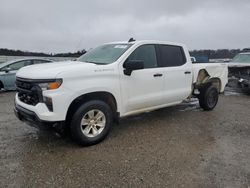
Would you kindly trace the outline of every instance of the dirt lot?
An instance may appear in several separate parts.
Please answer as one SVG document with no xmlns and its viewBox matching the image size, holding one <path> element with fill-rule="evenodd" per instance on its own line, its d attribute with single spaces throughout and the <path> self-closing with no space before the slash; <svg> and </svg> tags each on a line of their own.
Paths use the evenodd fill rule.
<svg viewBox="0 0 250 188">
<path fill-rule="evenodd" d="M 57 187 L 214 187 L 250 187 L 250 96 L 228 94 L 220 97 L 219 104 L 213 112 L 205 112 L 200 109 L 196 101 L 165 109 L 122 120 L 120 124 L 114 126 L 112 131 L 108 138 L 100 144 L 92 147 L 82 148 L 76 145 L 69 139 L 63 139 L 52 133 L 39 131 L 20 122 L 16 119 L 12 111 L 14 92 L 0 93 L 0 187 L 46 187 L 50 186 Z"/>
</svg>

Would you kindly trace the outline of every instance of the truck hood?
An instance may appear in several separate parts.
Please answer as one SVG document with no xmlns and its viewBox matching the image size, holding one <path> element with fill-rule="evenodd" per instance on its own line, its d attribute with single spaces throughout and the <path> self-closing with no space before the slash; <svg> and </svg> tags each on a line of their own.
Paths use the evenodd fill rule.
<svg viewBox="0 0 250 188">
<path fill-rule="evenodd" d="M 57 75 L 63 72 L 71 70 L 77 70 L 82 69 L 86 71 L 87 70 L 98 65 L 90 63 L 87 63 L 75 61 L 62 61 L 64 62 L 47 63 L 43 64 L 33 65 L 21 68 L 17 73 L 16 75 L 17 77 L 33 79 L 50 79 L 57 78 Z"/>
</svg>

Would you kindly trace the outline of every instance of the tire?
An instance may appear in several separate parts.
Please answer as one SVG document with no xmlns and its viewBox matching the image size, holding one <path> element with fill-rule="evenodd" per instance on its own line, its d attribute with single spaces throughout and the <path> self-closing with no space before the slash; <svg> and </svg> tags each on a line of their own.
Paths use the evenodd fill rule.
<svg viewBox="0 0 250 188">
<path fill-rule="evenodd" d="M 77 109 L 72 118 L 70 126 L 72 137 L 77 143 L 83 146 L 88 146 L 96 144 L 104 140 L 110 131 L 113 121 L 113 114 L 111 109 L 109 105 L 102 101 L 97 100 L 93 100 L 88 102 L 87 102 L 82 105 Z"/>
<path fill-rule="evenodd" d="M 4 87 L 2 82 L 0 80 L 0 89 L 1 91 Z"/>
<path fill-rule="evenodd" d="M 199 100 L 200 107 L 204 109 L 206 111 L 210 111 L 214 109 L 218 102 L 219 93 L 217 88 L 215 86 L 211 85 L 208 85 L 200 89 L 200 93 L 198 98 Z"/>
</svg>

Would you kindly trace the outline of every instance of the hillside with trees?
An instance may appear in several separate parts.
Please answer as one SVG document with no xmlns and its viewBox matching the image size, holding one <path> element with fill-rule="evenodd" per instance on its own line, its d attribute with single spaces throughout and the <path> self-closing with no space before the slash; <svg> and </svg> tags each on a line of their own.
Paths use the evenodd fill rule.
<svg viewBox="0 0 250 188">
<path fill-rule="evenodd" d="M 236 55 L 242 51 L 243 50 L 237 49 L 231 49 L 233 50 L 225 49 L 220 49 L 216 50 L 198 50 L 190 51 L 190 55 L 193 56 L 206 56 L 210 59 L 221 59 L 230 58 L 230 59 L 234 57 Z"/>
<path fill-rule="evenodd" d="M 75 52 L 61 53 L 51 54 L 40 52 L 33 52 L 17 50 L 7 49 L 2 48 L 1 50 L 0 48 L 0 55 L 9 56 L 30 56 L 47 57 L 78 57 L 87 52 L 85 51 L 87 50 L 83 50 Z"/>
</svg>

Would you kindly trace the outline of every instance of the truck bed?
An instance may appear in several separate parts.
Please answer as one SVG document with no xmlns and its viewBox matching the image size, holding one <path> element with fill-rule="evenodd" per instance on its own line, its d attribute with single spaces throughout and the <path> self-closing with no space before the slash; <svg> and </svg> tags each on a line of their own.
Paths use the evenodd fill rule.
<svg viewBox="0 0 250 188">
<path fill-rule="evenodd" d="M 223 92 L 226 85 L 228 81 L 228 68 L 227 63 L 196 63 L 191 65 L 193 65 L 193 83 L 196 83 L 200 72 L 201 70 L 205 70 L 209 75 L 211 77 L 220 79 L 221 83 L 221 87 L 220 92 Z"/>
</svg>

